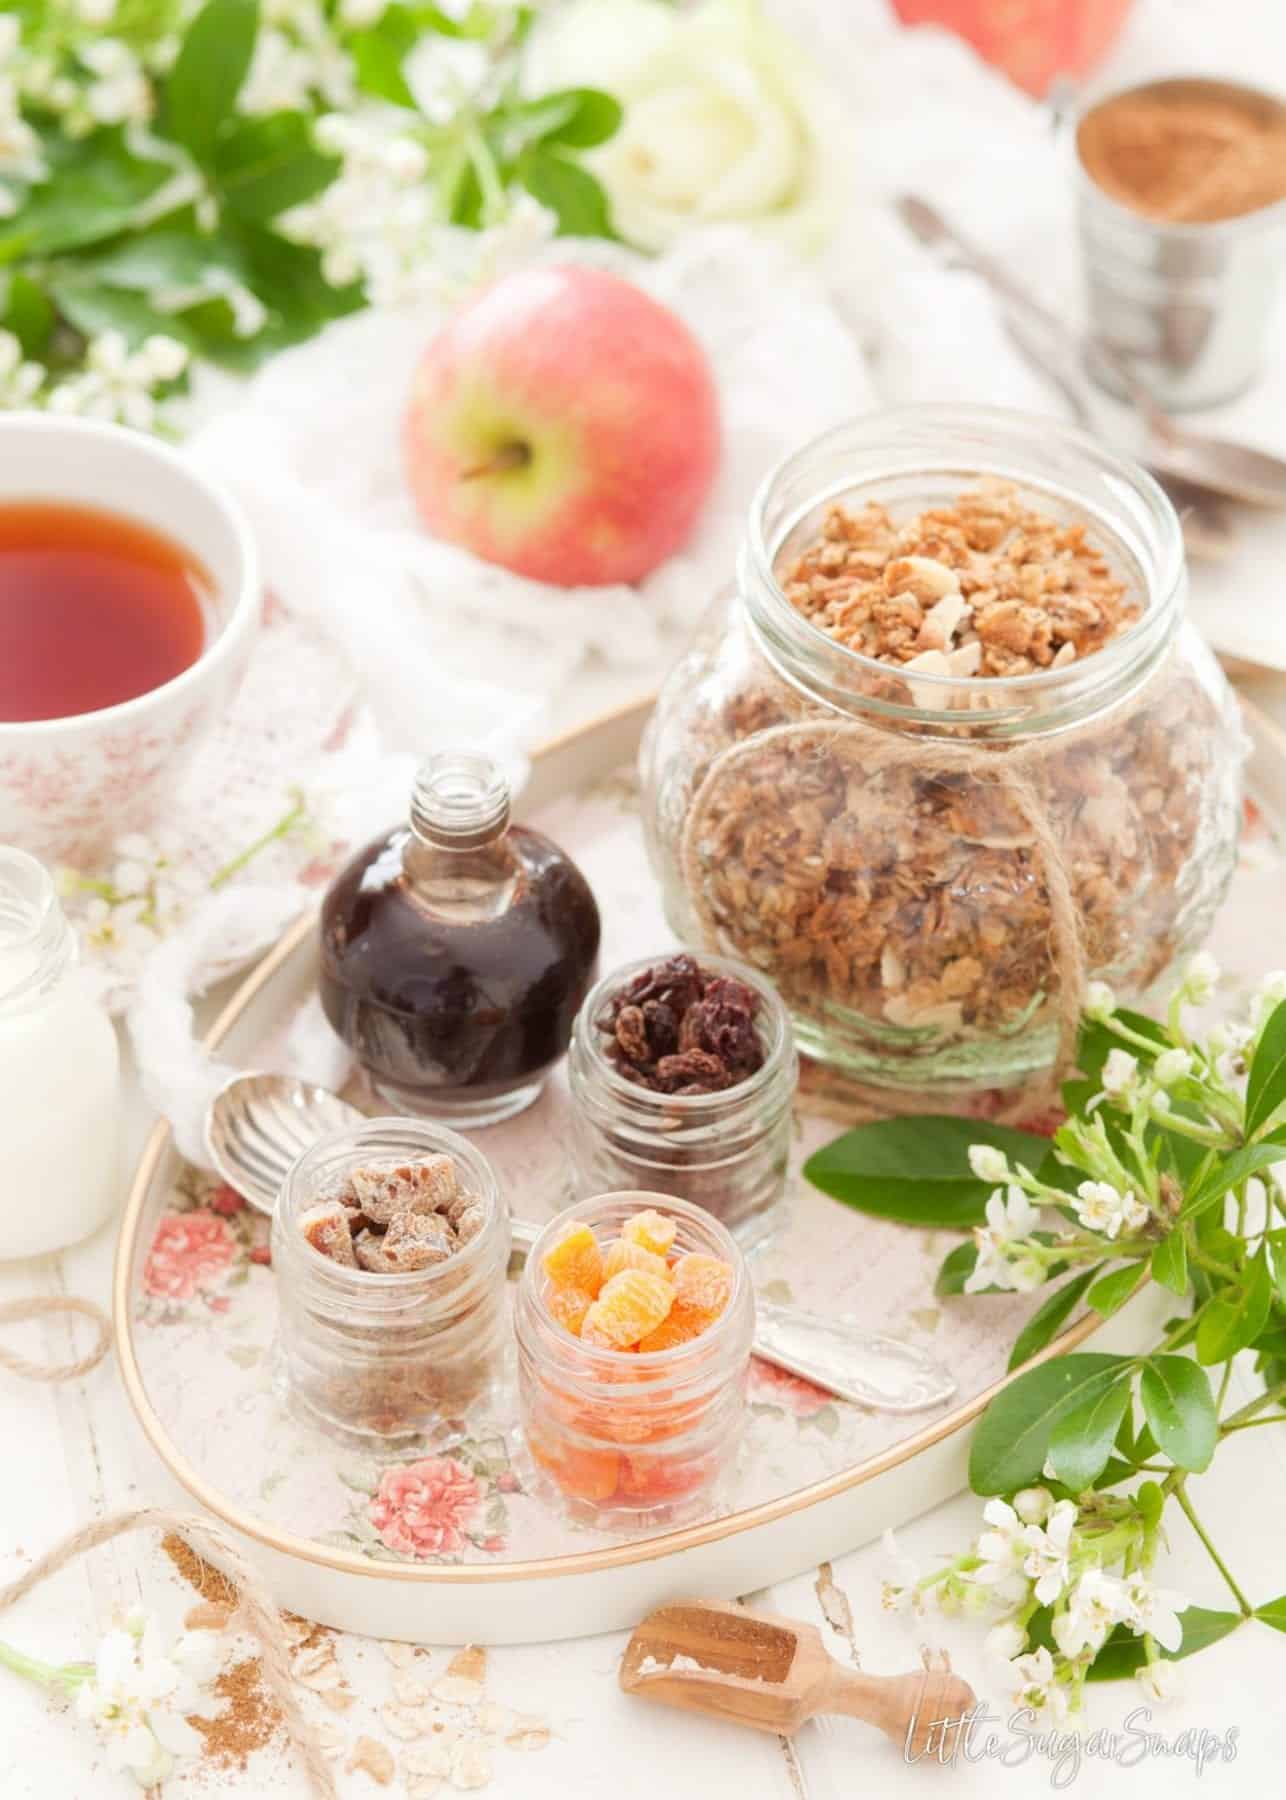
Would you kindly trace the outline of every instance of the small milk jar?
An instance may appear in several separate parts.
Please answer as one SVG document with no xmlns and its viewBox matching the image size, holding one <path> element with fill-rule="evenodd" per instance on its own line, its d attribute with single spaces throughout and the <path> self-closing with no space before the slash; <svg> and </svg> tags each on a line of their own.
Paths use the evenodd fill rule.
<svg viewBox="0 0 1286 1800">
<path fill-rule="evenodd" d="M 116 1031 L 77 963 L 77 944 L 48 873 L 35 858 L 14 848 L 0 847 L 0 1186 L 6 1213 L 0 1256 L 9 1260 L 58 1250 L 91 1234 L 108 1218 L 117 1200 L 119 1065 Z"/>
</svg>

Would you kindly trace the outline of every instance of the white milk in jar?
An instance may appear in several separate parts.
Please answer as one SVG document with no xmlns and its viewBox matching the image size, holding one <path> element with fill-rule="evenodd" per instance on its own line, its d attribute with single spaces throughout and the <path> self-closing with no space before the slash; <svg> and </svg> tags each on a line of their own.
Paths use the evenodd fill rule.
<svg viewBox="0 0 1286 1800">
<path fill-rule="evenodd" d="M 92 1233 L 108 1218 L 117 1199 L 119 1068 L 116 1032 L 78 965 L 76 942 L 46 869 L 26 852 L 0 846 L 0 1192 L 5 1197 L 0 1257 L 19 1258 L 57 1250 Z"/>
</svg>

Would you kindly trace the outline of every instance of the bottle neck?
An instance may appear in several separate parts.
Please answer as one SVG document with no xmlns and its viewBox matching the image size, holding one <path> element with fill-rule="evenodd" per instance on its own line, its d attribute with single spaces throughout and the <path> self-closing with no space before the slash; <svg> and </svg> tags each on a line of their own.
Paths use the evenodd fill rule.
<svg viewBox="0 0 1286 1800">
<path fill-rule="evenodd" d="M 35 858 L 17 849 L 0 846 L 0 1018 L 36 1009 L 42 1003 L 76 959 L 77 945 L 48 872 Z"/>
<path fill-rule="evenodd" d="M 511 789 L 503 771 L 490 756 L 451 750 L 428 758 L 420 767 L 413 787 L 410 815 L 411 836 L 403 860 L 418 903 L 434 917 L 456 924 L 478 923 L 499 916 L 512 902 L 519 869 L 508 842 Z"/>
</svg>

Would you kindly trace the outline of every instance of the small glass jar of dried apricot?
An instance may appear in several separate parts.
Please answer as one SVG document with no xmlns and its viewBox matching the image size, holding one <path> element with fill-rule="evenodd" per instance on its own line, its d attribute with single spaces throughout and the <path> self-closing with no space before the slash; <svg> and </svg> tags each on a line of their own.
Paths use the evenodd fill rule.
<svg viewBox="0 0 1286 1800">
<path fill-rule="evenodd" d="M 709 1508 L 712 1491 L 735 1457 L 745 1417 L 745 1390 L 754 1326 L 753 1291 L 744 1258 L 731 1234 L 704 1210 L 683 1200 L 641 1192 L 600 1195 L 558 1216 L 542 1233 L 528 1259 L 515 1304 L 520 1413 L 528 1448 L 546 1489 L 574 1519 L 607 1528 L 643 1523 L 678 1523 Z"/>
</svg>

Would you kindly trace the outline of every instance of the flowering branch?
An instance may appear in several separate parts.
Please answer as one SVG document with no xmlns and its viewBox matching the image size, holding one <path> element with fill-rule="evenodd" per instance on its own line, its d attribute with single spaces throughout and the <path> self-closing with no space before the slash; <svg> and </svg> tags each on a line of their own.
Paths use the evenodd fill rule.
<svg viewBox="0 0 1286 1800">
<path fill-rule="evenodd" d="M 1204 954 L 1191 960 L 1160 1022 L 1123 1009 L 1103 983 L 1090 986 L 1078 1049 L 1079 1076 L 1065 1087 L 1066 1120 L 1049 1140 L 965 1121 L 920 1119 L 891 1137 L 887 1125 L 858 1128 L 812 1159 L 809 1178 L 850 1205 L 874 1207 L 864 1172 L 898 1154 L 898 1216 L 916 1222 L 918 1186 L 926 1209 L 917 1222 L 941 1222 L 945 1181 L 960 1224 L 972 1222 L 971 1240 L 947 1256 L 938 1283 L 942 1293 L 1029 1292 L 1056 1282 L 1015 1343 L 1010 1368 L 1019 1369 L 1050 1342 L 1080 1303 L 1108 1318 L 1151 1279 L 1182 1304 L 1152 1354 L 1131 1357 L 1093 1352 L 1058 1356 L 1016 1375 L 987 1407 L 971 1443 L 970 1485 L 985 1498 L 985 1530 L 968 1552 L 935 1573 L 890 1584 L 889 1604 L 1002 1611 L 988 1641 L 1008 1662 L 1016 1701 L 1056 1722 L 1080 1710 L 1085 1682 L 1133 1674 L 1154 1699 L 1173 1688 L 1172 1664 L 1250 1620 L 1286 1631 L 1286 1595 L 1254 1604 L 1197 1516 L 1187 1485 L 1233 1432 L 1286 1420 L 1286 1232 L 1273 1224 L 1284 1205 L 1274 1168 L 1286 1155 L 1286 972 L 1266 977 L 1242 1018 L 1196 1033 L 1190 1012 L 1212 1000 L 1219 972 Z M 1212 1613 L 1153 1583 L 1164 1512 L 1171 1502 L 1184 1514 L 1237 1607 Z M 1234 1356 L 1250 1350 L 1266 1385 L 1257 1398 L 1225 1414 Z"/>
</svg>

